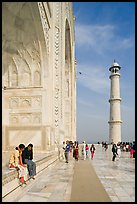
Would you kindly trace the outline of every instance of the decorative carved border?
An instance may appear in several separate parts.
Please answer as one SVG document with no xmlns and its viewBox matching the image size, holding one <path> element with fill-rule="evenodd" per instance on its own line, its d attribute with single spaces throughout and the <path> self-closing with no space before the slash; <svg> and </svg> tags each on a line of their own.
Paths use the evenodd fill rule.
<svg viewBox="0 0 137 204">
<path fill-rule="evenodd" d="M 59 5 L 62 3 L 58 2 L 56 4 L 56 15 L 55 30 L 55 110 L 54 108 L 55 112 L 55 127 L 57 128 L 59 124 L 58 125 L 59 121 L 59 110 L 58 112 L 59 108 L 59 103 L 58 105 L 59 101 L 58 99 L 59 97 L 59 64 L 58 66 L 59 62 L 59 52 L 60 46 L 59 48 L 60 42 L 59 44 L 60 36 L 59 21 Z"/>
<path fill-rule="evenodd" d="M 47 53 L 49 56 L 49 31 L 50 27 L 49 24 L 45 11 L 43 2 L 38 2 L 38 6 L 40 13 L 41 20 L 43 28 L 45 40 L 46 41 Z"/>
</svg>

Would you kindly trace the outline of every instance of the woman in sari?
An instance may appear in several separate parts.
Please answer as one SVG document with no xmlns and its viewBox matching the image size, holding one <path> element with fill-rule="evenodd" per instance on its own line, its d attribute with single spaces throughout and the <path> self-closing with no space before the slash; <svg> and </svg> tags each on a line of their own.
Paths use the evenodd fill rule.
<svg viewBox="0 0 137 204">
<path fill-rule="evenodd" d="M 15 169 L 19 172 L 18 173 L 20 184 L 26 184 L 27 177 L 28 173 L 27 168 L 22 162 L 22 152 L 25 148 L 25 145 L 24 144 L 20 144 L 19 146 L 15 148 L 14 152 L 11 154 L 9 164 L 9 169 Z"/>
</svg>

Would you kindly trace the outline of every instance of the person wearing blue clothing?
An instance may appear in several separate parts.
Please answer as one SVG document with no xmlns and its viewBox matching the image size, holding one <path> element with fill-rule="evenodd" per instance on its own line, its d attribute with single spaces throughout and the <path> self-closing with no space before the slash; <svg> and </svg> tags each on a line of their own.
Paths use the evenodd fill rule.
<svg viewBox="0 0 137 204">
<path fill-rule="evenodd" d="M 68 160 L 70 149 L 70 145 L 68 139 L 66 142 L 65 153 L 66 164 L 67 162 L 68 164 Z"/>
</svg>

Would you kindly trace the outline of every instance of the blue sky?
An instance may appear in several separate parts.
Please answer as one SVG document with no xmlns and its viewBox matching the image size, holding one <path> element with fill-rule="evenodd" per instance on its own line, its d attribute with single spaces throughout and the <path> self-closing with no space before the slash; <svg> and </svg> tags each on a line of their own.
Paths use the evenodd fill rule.
<svg viewBox="0 0 137 204">
<path fill-rule="evenodd" d="M 121 118 L 123 122 L 121 127 L 122 133 L 122 141 L 131 141 L 135 140 L 135 3 L 133 2 L 73 2 L 74 15 L 76 19 L 75 22 L 75 52 L 77 63 L 77 138 L 80 143 L 84 140 L 88 143 L 100 142 L 109 140 L 109 124 L 108 126 L 110 105 L 108 101 L 110 97 L 110 78 L 109 80 L 110 73 L 109 68 L 115 59 L 121 67 L 120 74 L 121 74 L 120 81 L 120 94 L 122 99 L 121 104 Z M 83 74 L 79 74 L 80 71 Z"/>
</svg>

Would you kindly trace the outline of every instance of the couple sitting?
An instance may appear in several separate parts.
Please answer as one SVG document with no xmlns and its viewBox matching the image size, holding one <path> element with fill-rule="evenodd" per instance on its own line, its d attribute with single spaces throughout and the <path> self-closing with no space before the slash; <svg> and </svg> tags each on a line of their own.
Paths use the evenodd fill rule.
<svg viewBox="0 0 137 204">
<path fill-rule="evenodd" d="M 29 144 L 25 149 L 25 145 L 24 144 L 20 144 L 19 146 L 15 148 L 14 152 L 11 154 L 9 164 L 9 169 L 16 169 L 18 172 L 19 173 L 19 177 L 21 184 L 26 184 L 28 173 L 30 178 L 35 179 L 34 177 L 36 174 L 36 165 L 34 161 L 32 161 L 33 157 L 33 144 Z M 26 166 L 27 164 L 27 168 Z"/>
</svg>

